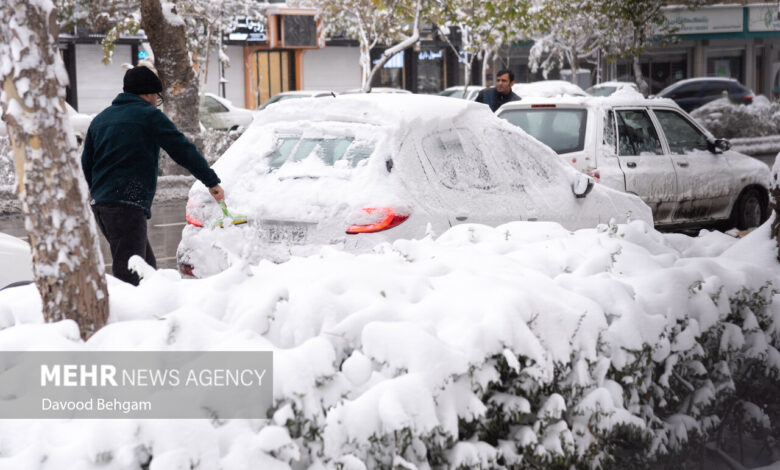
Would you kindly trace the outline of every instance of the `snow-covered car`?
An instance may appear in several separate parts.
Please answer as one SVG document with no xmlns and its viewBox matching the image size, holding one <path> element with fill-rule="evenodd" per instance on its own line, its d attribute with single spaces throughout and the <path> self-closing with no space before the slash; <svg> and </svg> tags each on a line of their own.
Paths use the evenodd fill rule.
<svg viewBox="0 0 780 470">
<path fill-rule="evenodd" d="M 592 96 L 609 96 L 615 93 L 615 92 L 628 90 L 639 94 L 639 89 L 635 83 L 631 82 L 607 81 L 591 86 L 585 92 Z"/>
<path fill-rule="evenodd" d="M 455 86 L 447 88 L 439 93 L 440 96 L 450 97 L 457 98 L 461 98 L 473 101 L 482 89 L 482 87 L 474 85 L 468 86 L 464 97 L 464 90 L 465 86 Z"/>
<path fill-rule="evenodd" d="M 66 109 L 68 117 L 70 121 L 73 132 L 79 144 L 82 142 L 86 134 L 92 119 L 95 116 L 76 111 L 70 104 L 66 102 Z M 6 125 L 4 121 L 0 120 L 0 136 L 7 136 L 8 134 Z"/>
<path fill-rule="evenodd" d="M 258 110 L 263 110 L 272 104 L 292 99 L 309 98 L 313 97 L 317 98 L 324 97 L 335 97 L 335 92 L 324 90 L 296 90 L 294 91 L 288 91 L 279 93 L 275 95 L 258 108 Z"/>
<path fill-rule="evenodd" d="M 588 94 L 578 86 L 570 82 L 559 80 L 544 80 L 530 83 L 515 83 L 512 88 L 513 92 L 524 99 L 528 97 L 552 97 L 575 96 L 588 96 Z"/>
<path fill-rule="evenodd" d="M 283 262 L 295 255 L 313 255 L 326 246 L 353 252 L 367 252 L 381 242 L 424 237 L 428 233 L 441 234 L 455 224 L 476 223 L 494 226 L 510 221 L 525 220 L 555 221 L 572 230 L 611 221 L 624 222 L 629 218 L 652 222 L 651 210 L 638 198 L 603 186 L 558 160 L 550 149 L 494 115 L 482 104 L 430 95 L 357 94 L 332 100 L 309 99 L 279 104 L 259 114 L 251 126 L 213 166 L 226 190 L 226 203 L 231 214 L 248 217 L 248 224 L 217 226 L 222 213 L 204 186 L 197 182 L 190 191 L 186 219 L 177 258 L 181 272 L 201 277 L 223 270 L 234 260 Z"/>
<path fill-rule="evenodd" d="M 224 130 L 235 130 L 239 128 L 246 128 L 252 122 L 253 116 L 253 111 L 233 105 L 231 101 L 210 93 L 204 93 L 201 102 L 199 111 L 201 123 L 208 128 Z"/>
<path fill-rule="evenodd" d="M 667 99 L 645 99 L 634 93 L 618 93 L 609 97 L 529 99 L 504 105 L 497 114 L 553 149 L 561 158 L 581 171 L 593 176 L 606 186 L 640 196 L 652 208 L 656 226 L 735 226 L 741 229 L 758 226 L 768 217 L 768 196 L 769 170 L 767 165 L 755 159 L 731 150 L 728 141 L 715 138 L 672 101 Z"/>
<path fill-rule="evenodd" d="M 716 77 L 698 77 L 678 81 L 660 91 L 656 96 L 660 98 L 668 98 L 673 100 L 684 110 L 689 112 L 707 103 L 726 96 L 733 102 L 739 104 L 751 104 L 755 98 L 755 94 L 736 80 L 732 78 Z"/>
<path fill-rule="evenodd" d="M 370 93 L 377 94 L 411 94 L 411 92 L 407 90 L 403 89 L 387 87 L 372 87 Z M 340 95 L 358 94 L 362 94 L 365 92 L 361 89 L 351 89 L 340 93 Z"/>
<path fill-rule="evenodd" d="M 21 283 L 26 283 L 33 280 L 31 247 L 26 242 L 10 235 L 0 232 L 0 267 L 0 289 Z"/>
</svg>

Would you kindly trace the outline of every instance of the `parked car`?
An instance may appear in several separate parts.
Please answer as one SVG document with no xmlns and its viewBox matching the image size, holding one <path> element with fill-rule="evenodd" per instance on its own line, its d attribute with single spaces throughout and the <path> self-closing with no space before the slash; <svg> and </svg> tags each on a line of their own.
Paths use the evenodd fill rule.
<svg viewBox="0 0 780 470">
<path fill-rule="evenodd" d="M 561 80 L 545 80 L 529 83 L 517 83 L 512 87 L 512 91 L 519 96 L 524 99 L 528 97 L 549 97 L 572 96 L 588 96 L 586 92 L 581 88 L 573 83 Z"/>
<path fill-rule="evenodd" d="M 234 130 L 247 127 L 252 122 L 253 116 L 253 111 L 233 105 L 231 101 L 210 93 L 204 93 L 201 100 L 200 111 L 200 119 L 203 125 L 208 128 L 226 130 Z"/>
<path fill-rule="evenodd" d="M 262 110 L 266 108 L 270 105 L 278 102 L 293 99 L 316 97 L 334 97 L 336 96 L 334 92 L 325 90 L 298 90 L 294 91 L 281 92 L 275 95 L 257 109 Z"/>
<path fill-rule="evenodd" d="M 613 218 L 621 223 L 630 218 L 652 222 L 650 210 L 639 198 L 592 183 L 592 179 L 559 161 L 551 150 L 493 114 L 482 104 L 430 95 L 359 94 L 328 101 L 312 99 L 280 104 L 260 113 L 252 125 L 213 166 L 229 190 L 226 202 L 230 212 L 248 217 L 249 223 L 214 229 L 222 212 L 199 182 L 192 187 L 187 205 L 187 222 L 176 256 L 182 273 L 206 276 L 227 268 L 232 259 L 284 261 L 295 255 L 311 255 L 328 246 L 353 252 L 366 252 L 381 242 L 422 237 L 431 231 L 440 234 L 457 223 L 479 223 L 494 226 L 516 220 L 556 221 L 568 228 L 594 227 Z"/>
<path fill-rule="evenodd" d="M 457 98 L 461 98 L 473 101 L 482 89 L 482 87 L 473 85 L 471 87 L 469 85 L 464 97 L 464 90 L 465 86 L 455 86 L 447 88 L 439 93 L 440 96 L 450 97 Z"/>
<path fill-rule="evenodd" d="M 3 268 L 0 271 L 0 290 L 13 285 L 28 283 L 33 280 L 31 247 L 26 242 L 10 235 L 0 232 L 0 264 Z"/>
<path fill-rule="evenodd" d="M 369 93 L 378 94 L 411 94 L 411 92 L 407 90 L 403 89 L 387 87 L 372 87 Z M 359 94 L 364 93 L 362 89 L 351 89 L 340 93 L 340 95 Z"/>
<path fill-rule="evenodd" d="M 607 81 L 592 86 L 586 90 L 586 93 L 592 96 L 609 96 L 618 91 L 623 91 L 627 90 L 639 93 L 639 90 L 636 84 L 632 82 Z"/>
<path fill-rule="evenodd" d="M 605 98 L 530 99 L 507 104 L 498 110 L 498 116 L 516 125 L 551 148 L 563 159 L 579 170 L 595 177 L 605 186 L 638 195 L 652 208 L 656 226 L 708 225 L 712 224 L 734 226 L 743 229 L 760 225 L 768 216 L 768 196 L 769 170 L 766 164 L 731 150 L 727 141 L 715 138 L 672 101 L 665 99 L 645 99 L 638 95 L 621 94 Z"/>
<path fill-rule="evenodd" d="M 76 111 L 67 101 L 65 104 L 68 117 L 70 121 L 73 132 L 79 144 L 82 142 L 86 134 L 90 124 L 94 116 Z M 4 121 L 0 120 L 0 136 L 7 136 L 8 134 L 7 127 Z"/>
<path fill-rule="evenodd" d="M 668 98 L 673 100 L 684 110 L 688 112 L 718 98 L 726 96 L 734 103 L 743 104 L 751 104 L 755 97 L 754 93 L 732 78 L 716 78 L 695 78 L 680 80 L 660 91 L 656 96 L 662 98 Z"/>
</svg>

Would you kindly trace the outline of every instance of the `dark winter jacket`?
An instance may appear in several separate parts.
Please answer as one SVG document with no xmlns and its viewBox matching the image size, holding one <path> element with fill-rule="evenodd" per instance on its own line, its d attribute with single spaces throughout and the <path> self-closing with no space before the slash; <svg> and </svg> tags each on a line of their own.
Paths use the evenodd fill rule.
<svg viewBox="0 0 780 470">
<path fill-rule="evenodd" d="M 185 168 L 208 188 L 219 184 L 220 180 L 194 145 L 178 130 L 170 119 L 154 106 L 135 94 L 121 93 L 114 100 L 111 105 L 93 119 L 86 135 L 82 157 L 82 165 L 92 198 L 98 203 L 116 203 L 140 208 L 145 211 L 147 218 L 151 218 L 151 206 L 156 190 L 159 153 L 161 147 L 171 156 L 174 161 Z"/>
<path fill-rule="evenodd" d="M 502 105 L 508 102 L 520 100 L 520 97 L 511 91 L 508 95 L 499 94 L 493 86 L 492 88 L 486 88 L 480 91 L 475 100 L 477 102 L 487 104 L 491 109 L 494 112 Z"/>
</svg>

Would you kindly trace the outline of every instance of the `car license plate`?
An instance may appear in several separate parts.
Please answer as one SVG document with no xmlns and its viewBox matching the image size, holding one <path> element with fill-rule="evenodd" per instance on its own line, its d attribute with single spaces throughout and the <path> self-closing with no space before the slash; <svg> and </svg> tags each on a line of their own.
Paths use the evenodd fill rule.
<svg viewBox="0 0 780 470">
<path fill-rule="evenodd" d="M 307 239 L 308 228 L 309 224 L 295 222 L 273 221 L 266 221 L 261 223 L 261 238 L 271 243 L 282 243 L 299 245 L 305 243 Z"/>
</svg>

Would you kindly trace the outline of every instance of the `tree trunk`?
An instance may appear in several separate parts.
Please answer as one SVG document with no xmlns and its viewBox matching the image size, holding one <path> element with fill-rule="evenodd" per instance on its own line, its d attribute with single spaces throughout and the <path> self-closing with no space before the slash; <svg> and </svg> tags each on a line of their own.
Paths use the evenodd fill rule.
<svg viewBox="0 0 780 470">
<path fill-rule="evenodd" d="M 155 66 L 163 85 L 164 111 L 182 132 L 201 150 L 203 141 L 200 137 L 198 79 L 188 52 L 185 26 L 183 20 L 173 12 L 169 11 L 164 14 L 161 0 L 141 0 L 141 24 L 146 34 L 155 57 Z M 161 166 L 164 173 L 188 174 L 167 157 Z"/>
<path fill-rule="evenodd" d="M 46 322 L 72 319 L 78 324 L 82 338 L 86 339 L 105 324 L 108 316 L 108 295 L 103 260 L 99 247 L 96 227 L 87 205 L 88 191 L 82 175 L 75 139 L 72 135 L 64 104 L 66 74 L 58 48 L 58 31 L 56 11 L 51 3 L 20 0 L 6 0 L 0 8 L 4 20 L 0 24 L 0 57 L 2 61 L 0 80 L 4 92 L 3 117 L 7 124 L 16 163 L 19 196 L 33 255 L 35 283 L 42 298 L 42 312 Z"/>
<path fill-rule="evenodd" d="M 643 78 L 641 67 L 639 59 L 639 55 L 633 55 L 633 68 L 635 77 L 635 81 L 640 92 L 646 97 L 649 95 L 649 87 L 647 83 Z"/>
</svg>

